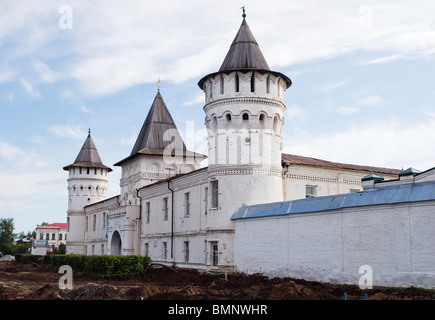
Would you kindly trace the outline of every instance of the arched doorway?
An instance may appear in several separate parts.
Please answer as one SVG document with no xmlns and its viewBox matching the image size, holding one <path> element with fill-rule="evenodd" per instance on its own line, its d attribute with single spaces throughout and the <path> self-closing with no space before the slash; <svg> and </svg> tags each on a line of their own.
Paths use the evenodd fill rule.
<svg viewBox="0 0 435 320">
<path fill-rule="evenodd" d="M 112 236 L 111 245 L 111 250 L 110 250 L 112 255 L 121 255 L 122 253 L 122 244 L 120 235 L 118 231 L 115 231 Z"/>
</svg>

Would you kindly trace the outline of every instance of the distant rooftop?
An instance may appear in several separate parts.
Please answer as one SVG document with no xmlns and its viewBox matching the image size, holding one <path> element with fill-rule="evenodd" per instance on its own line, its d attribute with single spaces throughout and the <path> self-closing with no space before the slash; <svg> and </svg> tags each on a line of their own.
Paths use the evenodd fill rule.
<svg viewBox="0 0 435 320">
<path fill-rule="evenodd" d="M 385 174 L 394 175 L 398 175 L 403 171 L 398 169 L 380 167 L 360 165 L 349 164 L 334 162 L 308 157 L 282 153 L 282 161 L 283 163 L 287 162 L 294 165 L 301 165 L 319 167 L 323 168 L 338 169 L 352 170 L 357 171 L 361 171 L 371 173 Z"/>
</svg>

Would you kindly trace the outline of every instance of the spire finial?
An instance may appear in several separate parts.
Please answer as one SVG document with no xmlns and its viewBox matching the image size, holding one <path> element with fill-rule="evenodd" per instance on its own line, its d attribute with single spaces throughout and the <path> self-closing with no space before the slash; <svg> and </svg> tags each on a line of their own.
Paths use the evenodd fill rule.
<svg viewBox="0 0 435 320">
<path fill-rule="evenodd" d="M 91 130 L 89 126 L 88 133 L 89 135 L 91 132 Z"/>
<path fill-rule="evenodd" d="M 158 83 L 158 93 L 160 90 L 160 83 L 161 81 L 159 76 L 157 83 Z"/>
<path fill-rule="evenodd" d="M 245 20 L 246 17 L 245 8 L 245 6 L 242 6 L 241 8 L 243 12 L 242 16 Z"/>
</svg>

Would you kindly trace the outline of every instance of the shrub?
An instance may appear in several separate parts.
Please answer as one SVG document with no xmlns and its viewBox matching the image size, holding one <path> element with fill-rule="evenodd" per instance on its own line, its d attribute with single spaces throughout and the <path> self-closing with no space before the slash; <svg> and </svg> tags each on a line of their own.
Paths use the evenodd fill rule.
<svg viewBox="0 0 435 320">
<path fill-rule="evenodd" d="M 147 268 L 151 261 L 151 258 L 138 255 L 130 255 L 126 256 L 116 255 L 90 256 L 84 255 L 70 254 L 66 255 L 62 254 L 56 254 L 44 256 L 31 255 L 27 254 L 16 254 L 16 262 L 25 264 L 34 263 L 49 265 L 55 268 L 58 268 L 63 265 L 69 265 L 75 273 L 92 273 L 104 276 L 108 276 L 143 272 Z"/>
</svg>

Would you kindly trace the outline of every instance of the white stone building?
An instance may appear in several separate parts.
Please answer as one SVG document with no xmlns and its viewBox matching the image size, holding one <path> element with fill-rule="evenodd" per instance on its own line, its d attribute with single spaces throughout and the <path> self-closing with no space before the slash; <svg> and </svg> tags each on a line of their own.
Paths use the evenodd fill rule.
<svg viewBox="0 0 435 320">
<path fill-rule="evenodd" d="M 250 206 L 242 206 L 231 219 L 235 222 L 235 265 L 238 271 L 248 273 L 262 272 L 268 276 L 278 276 L 300 278 L 319 281 L 379 286 L 394 286 L 435 288 L 435 240 L 433 236 L 435 228 L 435 168 L 420 173 L 410 168 L 402 172 L 399 179 L 384 181 L 380 176 L 372 175 L 363 178 L 364 191 L 316 198 Z"/>
<path fill-rule="evenodd" d="M 284 93 L 291 85 L 291 80 L 286 76 L 269 68 L 246 22 L 244 14 L 242 23 L 220 69 L 202 78 L 198 84 L 205 94 L 205 124 L 208 131 L 208 166 L 201 168 L 201 163 L 207 156 L 187 150 L 159 91 L 156 96 L 130 155 L 117 163 L 122 169 L 119 195 L 105 200 L 107 174 L 112 170 L 102 163 L 90 134 L 74 163 L 63 168 L 69 172 L 68 187 L 69 192 L 67 253 L 102 254 L 145 254 L 159 262 L 203 269 L 235 270 L 234 240 L 235 224 L 231 217 L 243 205 L 271 203 L 358 191 L 362 190 L 361 179 L 370 174 L 381 175 L 388 179 L 396 179 L 401 170 L 345 164 L 282 153 L 282 128 L 284 124 Z"/>
<path fill-rule="evenodd" d="M 37 225 L 35 231 L 36 235 L 36 239 L 47 240 L 48 245 L 58 248 L 60 244 L 66 244 L 67 236 L 67 223 L 51 223 L 53 224 L 41 225 Z"/>
</svg>

